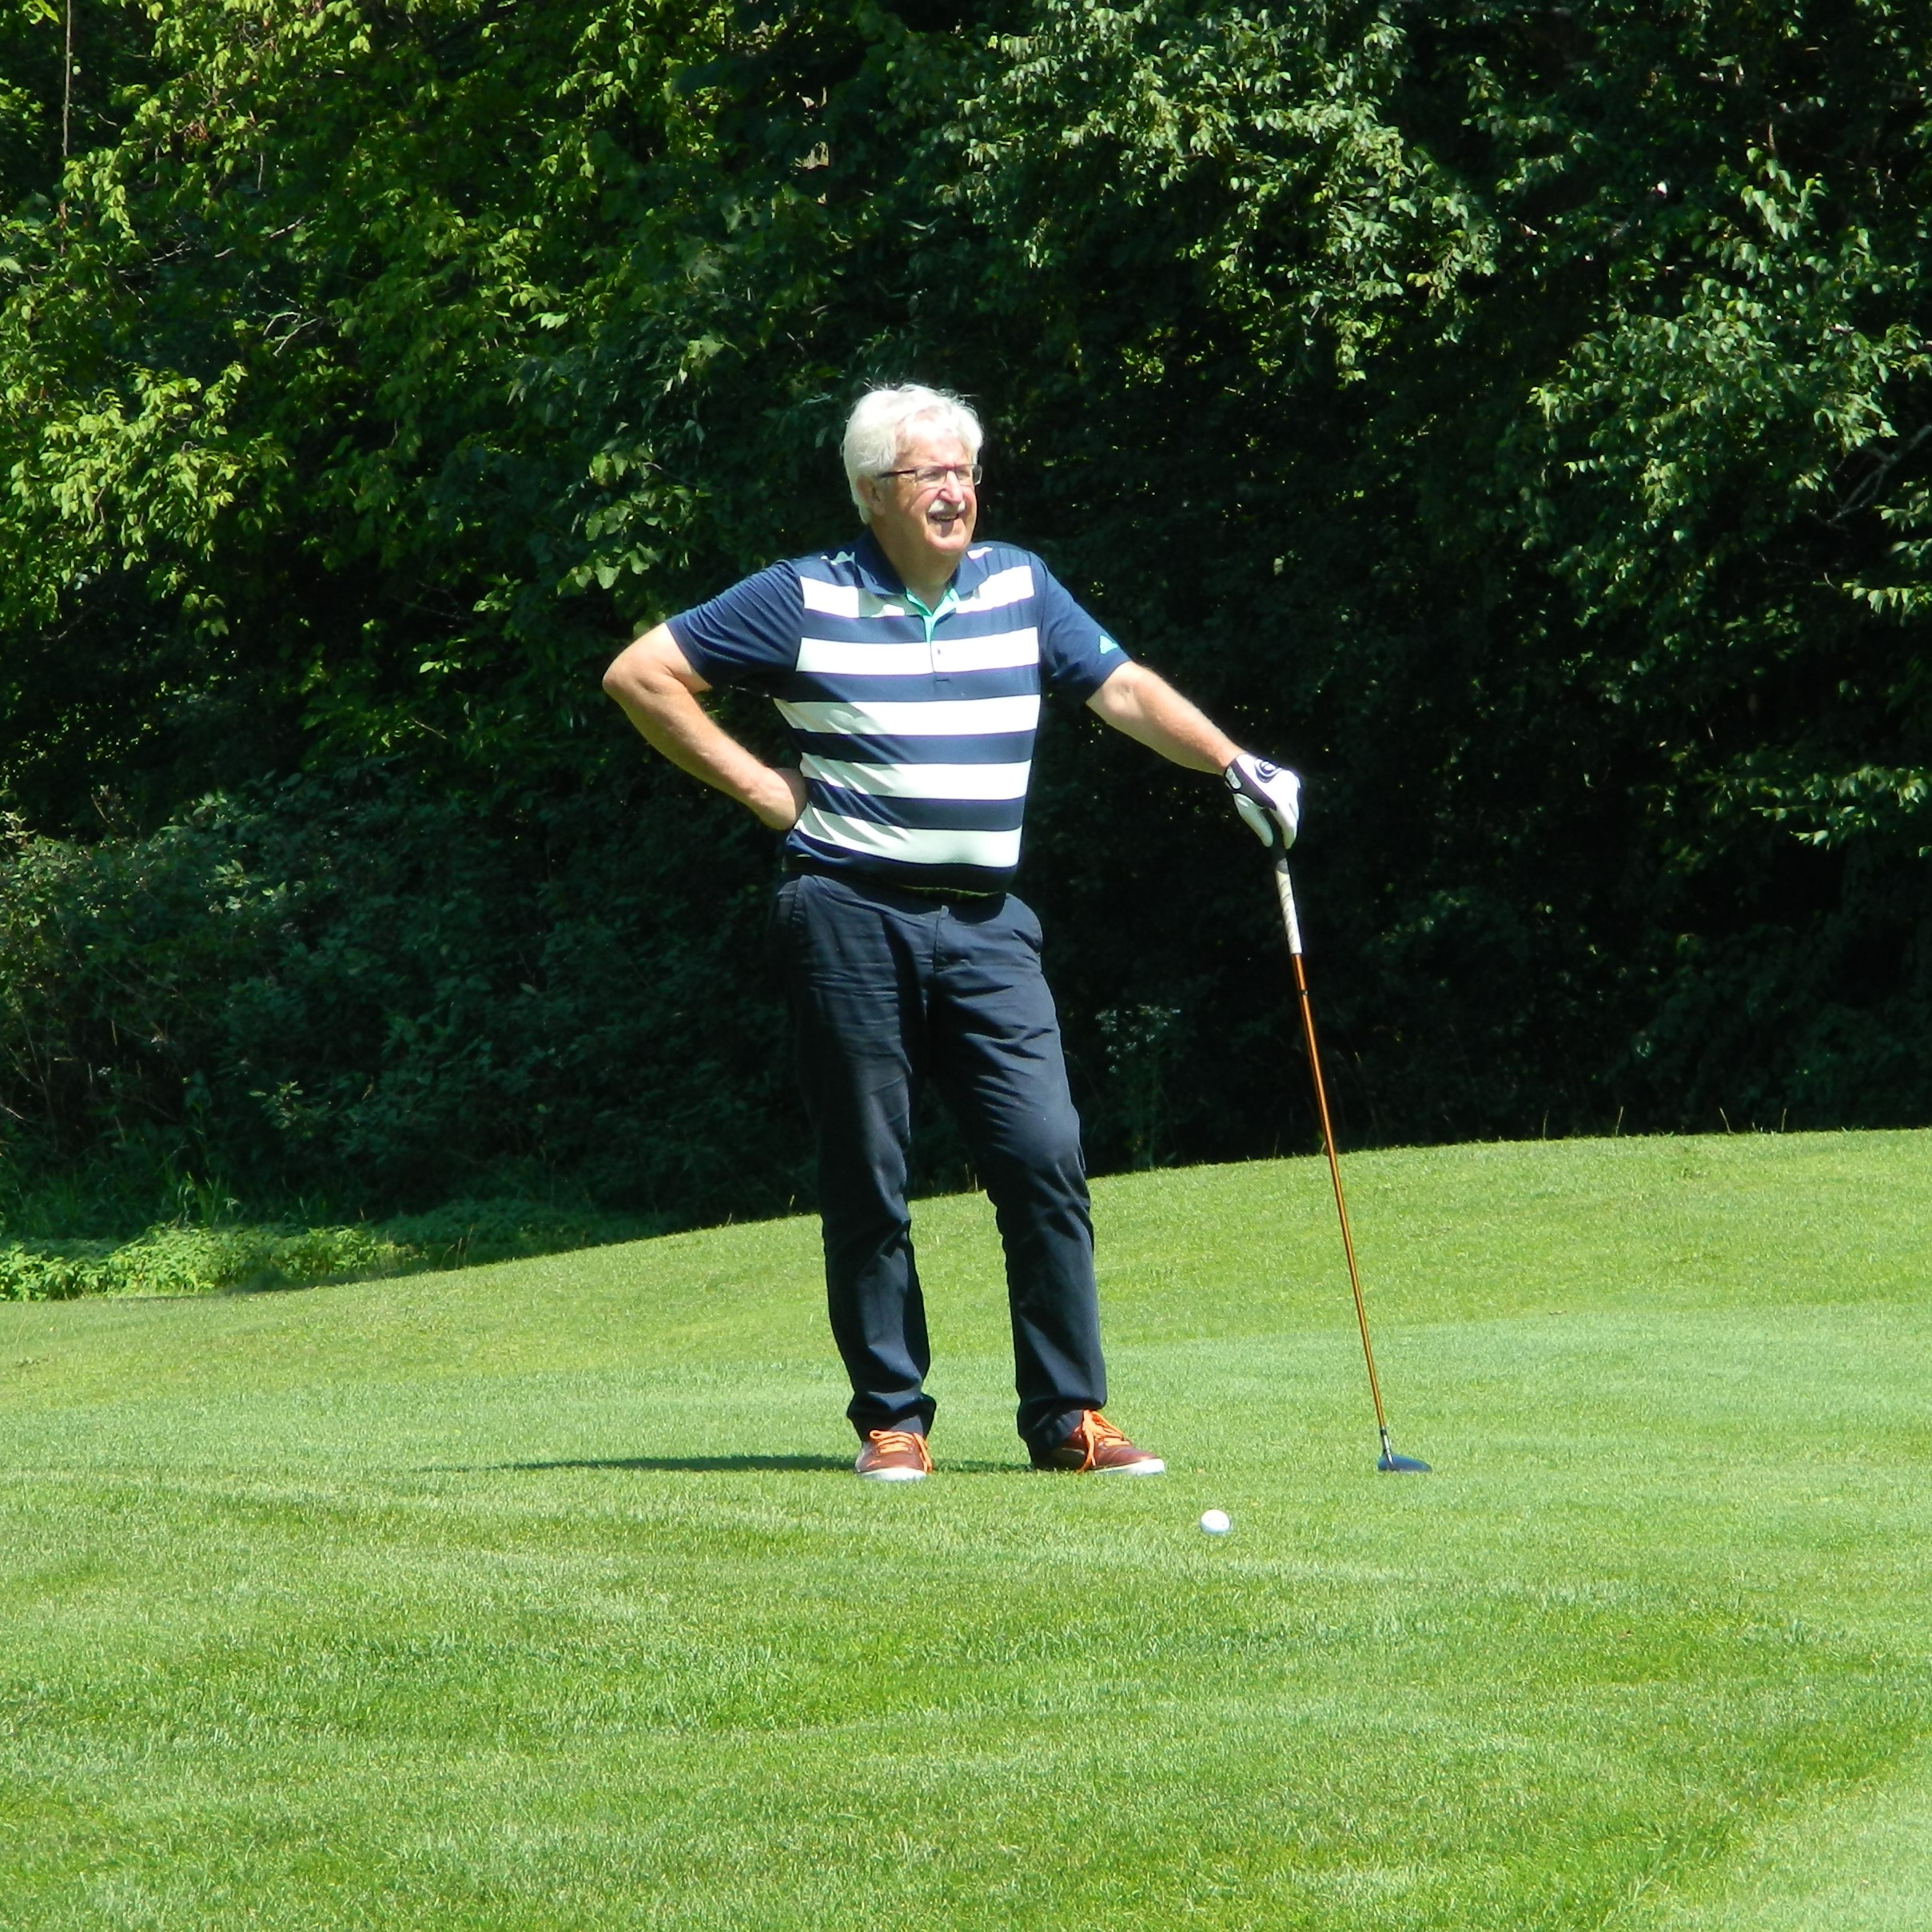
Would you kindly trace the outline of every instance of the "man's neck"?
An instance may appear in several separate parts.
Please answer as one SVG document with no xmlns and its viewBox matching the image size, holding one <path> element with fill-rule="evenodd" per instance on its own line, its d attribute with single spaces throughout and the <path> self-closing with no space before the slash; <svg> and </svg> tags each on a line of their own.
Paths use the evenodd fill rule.
<svg viewBox="0 0 1932 1932">
<path fill-rule="evenodd" d="M 878 550 L 900 578 L 909 594 L 929 611 L 934 609 L 942 600 L 957 572 L 957 562 L 951 564 L 937 577 L 930 574 L 933 566 L 928 556 L 902 560 L 894 556 L 874 532 L 874 540 Z"/>
</svg>

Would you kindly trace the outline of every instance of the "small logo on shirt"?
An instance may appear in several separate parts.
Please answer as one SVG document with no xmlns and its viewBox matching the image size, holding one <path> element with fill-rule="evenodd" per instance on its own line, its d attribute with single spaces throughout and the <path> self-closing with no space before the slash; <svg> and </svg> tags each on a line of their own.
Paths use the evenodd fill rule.
<svg viewBox="0 0 1932 1932">
<path fill-rule="evenodd" d="M 1103 633 L 1100 637 L 1098 648 L 1100 654 L 1104 655 L 1108 652 L 1116 651 L 1120 648 L 1116 642 L 1110 637 Z"/>
</svg>

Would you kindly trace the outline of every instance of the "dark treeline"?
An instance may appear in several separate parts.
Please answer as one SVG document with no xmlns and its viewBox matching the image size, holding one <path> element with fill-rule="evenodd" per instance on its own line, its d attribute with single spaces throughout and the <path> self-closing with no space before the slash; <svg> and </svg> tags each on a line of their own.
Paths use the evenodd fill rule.
<svg viewBox="0 0 1932 1932">
<path fill-rule="evenodd" d="M 925 6 L 185 0 L 161 9 L 78 0 L 67 86 L 62 8 L 26 0 L 0 26 L 0 1149 L 14 1177 L 100 1176 L 99 1201 L 213 1176 L 265 1212 L 304 1200 L 369 1214 L 512 1189 L 688 1219 L 783 1205 L 809 1189 L 759 934 L 771 843 L 748 818 L 650 759 L 596 690 L 602 663 L 635 627 L 852 526 L 834 444 L 866 382 L 918 378 L 971 396 L 990 426 L 982 529 L 1036 548 L 1129 645 L 1310 786 L 1300 872 L 1313 972 L 1348 1141 L 1932 1120 L 1926 870 L 1932 453 L 1926 233 L 1932 209 L 1932 14 L 1922 5 L 1472 1 L 1258 8 L 993 0 Z M 1266 866 L 1218 793 L 1070 712 L 1049 722 L 1022 881 L 1046 924 L 1097 1166 L 1313 1147 Z M 943 1136 L 928 1180 L 958 1177 Z"/>
</svg>

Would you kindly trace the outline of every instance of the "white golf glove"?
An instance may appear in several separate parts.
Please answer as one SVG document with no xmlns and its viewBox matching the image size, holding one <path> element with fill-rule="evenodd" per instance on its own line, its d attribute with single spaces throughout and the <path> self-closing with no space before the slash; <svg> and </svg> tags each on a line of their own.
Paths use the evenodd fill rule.
<svg viewBox="0 0 1932 1932">
<path fill-rule="evenodd" d="M 1223 775 L 1241 819 L 1271 851 L 1285 852 L 1294 843 L 1298 828 L 1301 782 L 1294 771 L 1243 752 L 1225 768 Z"/>
</svg>

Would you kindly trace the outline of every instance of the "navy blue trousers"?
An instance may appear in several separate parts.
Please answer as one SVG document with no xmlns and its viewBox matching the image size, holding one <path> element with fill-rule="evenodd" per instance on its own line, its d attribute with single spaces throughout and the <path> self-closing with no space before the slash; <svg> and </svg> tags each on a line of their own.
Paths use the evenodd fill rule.
<svg viewBox="0 0 1932 1932">
<path fill-rule="evenodd" d="M 870 882 L 810 873 L 784 882 L 774 910 L 774 937 L 794 1021 L 800 1080 L 815 1134 L 831 1325 L 854 1392 L 847 1413 L 858 1430 L 928 1428 L 936 1406 L 923 1387 L 931 1358 L 905 1193 L 915 1095 L 930 1078 L 962 1129 L 976 1171 L 994 1205 L 1006 1256 L 1021 1436 L 1031 1445 L 1054 1446 L 1105 1396 L 1088 1188 L 1054 1003 L 1041 969 L 1039 922 L 1017 896 L 946 900 Z"/>
</svg>

